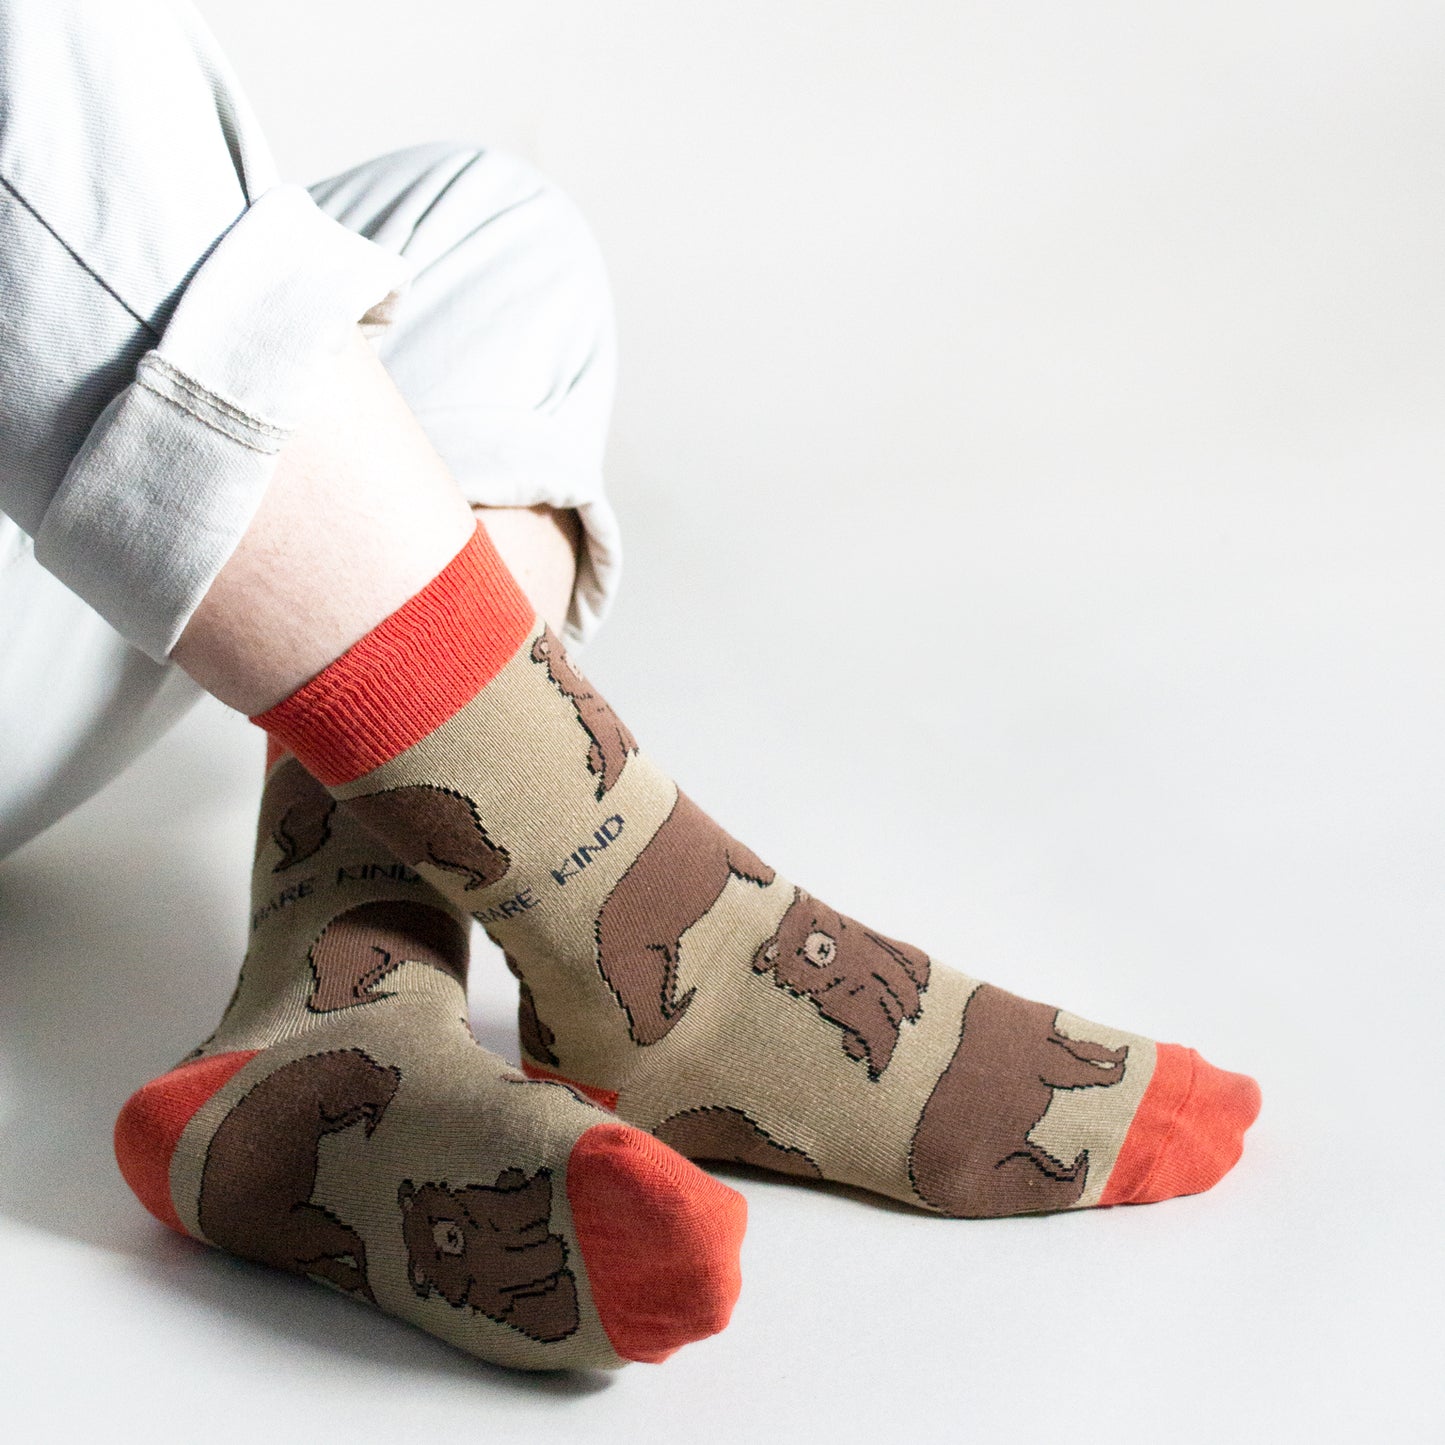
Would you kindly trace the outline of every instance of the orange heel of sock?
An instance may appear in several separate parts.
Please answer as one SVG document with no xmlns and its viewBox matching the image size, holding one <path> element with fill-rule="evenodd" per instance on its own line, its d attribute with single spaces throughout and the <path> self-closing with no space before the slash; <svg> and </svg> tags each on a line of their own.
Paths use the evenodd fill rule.
<svg viewBox="0 0 1445 1445">
<path fill-rule="evenodd" d="M 533 1080 L 548 1081 L 564 1084 L 587 1099 L 612 1113 L 616 1113 L 618 1106 L 618 1092 L 582 1083 L 541 1067 L 523 1058 L 521 1066 L 524 1073 Z"/>
<path fill-rule="evenodd" d="M 567 1164 L 567 1194 L 599 1317 L 615 1350 L 624 1359 L 658 1364 L 684 1345 L 725 1329 L 741 1287 L 739 1252 L 746 1224 L 746 1203 L 740 1194 L 719 1182 L 646 1132 L 622 1125 L 598 1124 L 579 1136 Z"/>
<path fill-rule="evenodd" d="M 1149 1203 L 1208 1190 L 1230 1170 L 1242 1154 L 1244 1134 L 1260 1112 L 1262 1094 L 1253 1078 L 1215 1068 L 1194 1050 L 1171 1044 L 1158 1044 L 1155 1070 L 1099 1203 L 1103 1206 L 1125 1203 Z"/>
<path fill-rule="evenodd" d="M 150 1082 L 133 1094 L 120 1111 L 114 1130 L 114 1151 L 122 1176 L 145 1208 L 159 1221 L 183 1235 L 187 1232 L 172 1203 L 169 1180 L 171 1160 L 184 1130 L 196 1113 L 255 1054 L 253 1050 L 216 1055 L 188 1062 Z"/>
</svg>

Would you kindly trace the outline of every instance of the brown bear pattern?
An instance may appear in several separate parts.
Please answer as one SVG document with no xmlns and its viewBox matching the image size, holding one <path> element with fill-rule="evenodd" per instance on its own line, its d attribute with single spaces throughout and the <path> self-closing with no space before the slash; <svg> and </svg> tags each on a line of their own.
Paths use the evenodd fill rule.
<svg viewBox="0 0 1445 1445">
<path fill-rule="evenodd" d="M 316 1184 L 320 1139 L 361 1122 L 370 1136 L 395 1095 L 401 1077 L 395 1068 L 380 1066 L 359 1048 L 317 1053 L 286 1064 L 252 1087 L 226 1115 L 209 1142 L 202 1173 L 198 1217 L 201 1231 L 209 1241 L 240 1256 L 324 1281 L 375 1302 L 368 1279 L 365 1244 L 355 1230 L 310 1199 Z"/>
<path fill-rule="evenodd" d="M 387 900 L 358 905 L 338 915 L 325 928 L 308 954 L 315 983 L 306 1004 L 314 1012 L 331 1012 L 392 997 L 392 993 L 378 989 L 381 982 L 404 962 L 417 962 L 445 973 L 465 989 L 469 947 L 468 936 L 456 919 L 440 909 L 409 900 Z"/>
<path fill-rule="evenodd" d="M 351 799 L 345 805 L 358 821 L 396 847 L 398 838 L 418 840 L 400 858 L 409 867 L 424 862 L 462 877 L 465 892 L 480 889 L 499 881 L 509 870 L 511 860 L 507 851 L 490 840 L 471 799 L 454 790 L 416 783 Z"/>
<path fill-rule="evenodd" d="M 917 1021 L 921 1012 L 921 993 L 928 986 L 930 959 L 919 950 L 874 933 L 798 888 L 775 933 L 756 950 L 752 966 L 760 973 L 771 973 L 777 986 L 812 1003 L 822 1017 L 842 1028 L 845 1055 L 865 1063 L 870 1079 L 877 1080 L 891 1061 L 903 1021 Z"/>
<path fill-rule="evenodd" d="M 629 756 L 638 750 L 636 739 L 610 706 L 572 666 L 562 646 L 550 629 L 545 626 L 531 649 L 531 659 L 546 666 L 550 680 L 575 709 L 580 723 L 590 741 L 587 759 L 588 770 L 598 778 L 596 797 L 600 801 L 621 775 Z"/>
<path fill-rule="evenodd" d="M 411 1286 L 423 1300 L 435 1293 L 456 1308 L 471 1308 L 542 1343 L 563 1339 L 579 1328 L 578 1294 L 563 1238 L 550 1231 L 552 1188 L 550 1172 L 542 1167 L 529 1178 L 519 1167 L 502 1170 L 494 1184 L 451 1188 L 447 1184 L 403 1182 L 398 1190 Z"/>
<path fill-rule="evenodd" d="M 518 1028 L 519 1040 L 525 1055 L 555 1067 L 559 1065 L 559 1060 L 553 1050 L 556 1035 L 540 1018 L 537 1012 L 534 996 L 521 971 L 520 967 L 511 954 L 503 951 L 504 962 L 519 984 Z"/>
<path fill-rule="evenodd" d="M 258 846 L 272 841 L 282 855 L 271 871 L 277 873 L 287 870 L 317 854 L 331 836 L 331 822 L 337 804 L 294 758 L 288 757 L 275 770 L 263 795 L 263 812 L 258 824 Z"/>
<path fill-rule="evenodd" d="M 822 1178 L 822 1173 L 817 1164 L 801 1149 L 780 1143 L 740 1109 L 722 1106 L 708 1106 L 688 1110 L 672 1115 L 651 1131 L 655 1136 L 689 1159 L 739 1163 L 804 1178 Z"/>
<path fill-rule="evenodd" d="M 601 973 L 626 1013 L 632 1039 L 641 1046 L 658 1042 L 677 1024 L 690 1003 L 695 990 L 677 995 L 680 938 L 712 908 L 733 876 L 761 886 L 772 882 L 776 874 L 749 849 L 733 840 L 680 790 L 667 817 L 605 899 L 597 919 L 598 962 Z"/>
<path fill-rule="evenodd" d="M 1123 1079 L 1129 1050 L 1069 1038 L 1057 1031 L 1057 1009 L 1025 1000 L 986 983 L 975 990 L 965 1006 L 958 1045 L 922 1111 L 910 1151 L 910 1177 L 920 1198 L 947 1215 L 977 1218 L 1066 1209 L 1079 1202 L 1087 1183 L 1089 1154 L 1083 1149 L 1069 1163 L 1058 1160 L 1027 1138 L 1049 1107 L 1054 1091 L 1115 1086 Z"/>
</svg>

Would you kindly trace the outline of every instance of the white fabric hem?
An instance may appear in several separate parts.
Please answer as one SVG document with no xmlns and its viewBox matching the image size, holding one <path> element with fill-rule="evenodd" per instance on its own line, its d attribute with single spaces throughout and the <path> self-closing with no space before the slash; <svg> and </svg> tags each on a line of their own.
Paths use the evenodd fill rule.
<svg viewBox="0 0 1445 1445">
<path fill-rule="evenodd" d="M 186 289 L 158 347 L 141 358 L 134 382 L 109 403 L 79 449 L 36 534 L 36 558 L 148 656 L 163 662 L 253 517 L 274 469 L 276 456 L 299 422 L 322 361 L 339 351 L 364 315 L 379 320 L 378 306 L 407 283 L 412 268 L 401 258 L 326 217 L 302 187 L 286 184 L 264 193 L 222 238 Z"/>
<path fill-rule="evenodd" d="M 541 505 L 577 512 L 583 529 L 582 548 L 563 640 L 579 647 L 594 635 L 610 608 L 621 578 L 622 556 L 620 524 L 604 490 L 602 472 L 590 459 L 585 439 L 576 439 L 544 413 L 461 408 L 418 411 L 417 418 L 447 463 L 471 506 L 526 507 Z"/>
</svg>

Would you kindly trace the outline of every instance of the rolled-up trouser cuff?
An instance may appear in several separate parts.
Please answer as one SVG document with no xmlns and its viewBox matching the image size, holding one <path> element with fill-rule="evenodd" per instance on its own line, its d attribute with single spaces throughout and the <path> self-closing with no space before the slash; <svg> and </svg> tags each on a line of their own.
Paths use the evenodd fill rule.
<svg viewBox="0 0 1445 1445">
<path fill-rule="evenodd" d="M 577 512 L 583 533 L 571 603 L 564 631 L 565 641 L 579 645 L 591 638 L 608 611 L 619 580 L 622 557 L 620 527 L 604 488 L 602 472 L 594 457 L 598 447 L 585 426 L 570 427 L 555 415 L 479 407 L 416 412 L 419 422 L 452 471 L 469 503 L 483 507 L 528 507 L 540 505 Z"/>
<path fill-rule="evenodd" d="M 363 316 L 407 283 L 410 263 L 327 217 L 302 187 L 286 184 L 267 191 L 228 230 L 189 283 L 157 347 L 141 357 L 134 380 L 105 407 L 72 462 L 35 535 L 35 557 L 135 645 L 157 661 L 165 661 L 193 612 L 248 528 L 275 468 L 277 453 L 297 427 L 325 359 L 339 352 Z"/>
</svg>

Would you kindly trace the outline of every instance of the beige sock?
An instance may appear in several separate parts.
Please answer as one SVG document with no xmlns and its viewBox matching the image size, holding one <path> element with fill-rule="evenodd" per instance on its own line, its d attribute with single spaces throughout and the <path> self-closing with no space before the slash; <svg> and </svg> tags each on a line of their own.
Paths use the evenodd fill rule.
<svg viewBox="0 0 1445 1445">
<path fill-rule="evenodd" d="M 483 1359 L 524 1368 L 613 1368 L 629 1360 L 661 1360 L 682 1344 L 722 1328 L 737 1292 L 737 1251 L 745 1213 L 739 1197 L 639 1130 L 628 1128 L 565 1087 L 532 1082 L 470 1037 L 465 989 L 470 921 L 335 804 L 294 758 L 283 758 L 268 773 L 253 876 L 251 942 L 236 990 L 218 1031 L 180 1066 L 138 1091 L 119 1116 L 115 1144 L 123 1173 L 144 1204 L 167 1225 L 233 1253 L 312 1277 L 401 1317 Z"/>
<path fill-rule="evenodd" d="M 530 610 L 481 532 L 437 579 L 318 677 L 257 721 L 292 748 L 349 810 L 446 895 L 483 922 L 524 984 L 522 1030 L 531 1073 L 573 1081 L 596 1100 L 695 1158 L 731 1159 L 863 1187 L 944 1214 L 982 1216 L 1154 1200 L 1209 1188 L 1234 1164 L 1260 1101 L 1253 1080 L 1211 1067 L 1195 1053 L 1025 1000 L 940 965 L 920 949 L 883 937 L 799 889 L 715 825 L 651 761 Z"/>
</svg>

